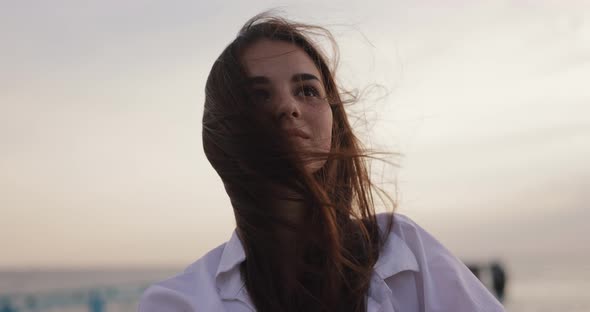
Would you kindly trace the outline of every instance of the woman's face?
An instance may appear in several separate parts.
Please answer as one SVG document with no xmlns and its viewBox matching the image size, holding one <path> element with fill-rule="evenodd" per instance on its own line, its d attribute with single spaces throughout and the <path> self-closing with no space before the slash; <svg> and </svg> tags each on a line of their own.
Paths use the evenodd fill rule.
<svg viewBox="0 0 590 312">
<path fill-rule="evenodd" d="M 326 98 L 326 93 L 320 73 L 311 59 L 302 49 L 293 44 L 282 41 L 272 41 L 268 39 L 261 39 L 245 48 L 241 56 L 248 78 L 249 91 L 256 104 L 262 113 L 268 114 L 283 132 L 284 137 L 293 145 L 296 151 L 319 152 L 330 152 L 333 117 L 331 108 Z M 314 172 L 322 167 L 326 161 L 316 160 L 304 163 L 307 171 Z"/>
</svg>

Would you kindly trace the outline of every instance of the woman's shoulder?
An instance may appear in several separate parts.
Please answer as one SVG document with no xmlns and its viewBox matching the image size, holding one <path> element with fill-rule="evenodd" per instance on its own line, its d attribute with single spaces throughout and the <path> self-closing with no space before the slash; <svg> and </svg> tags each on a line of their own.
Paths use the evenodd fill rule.
<svg viewBox="0 0 590 312">
<path fill-rule="evenodd" d="M 377 213 L 376 216 L 378 222 L 381 227 L 384 223 L 392 219 L 392 217 L 394 221 L 399 222 L 406 224 L 415 224 L 415 222 L 407 216 L 404 214 L 397 212 L 380 212 L 382 213 Z"/>
<path fill-rule="evenodd" d="M 411 258 L 415 258 L 419 267 L 428 266 L 440 261 L 455 265 L 460 265 L 460 261 L 436 238 L 430 233 L 416 222 L 406 215 L 398 213 L 381 213 L 377 215 L 377 220 L 382 231 L 386 231 L 389 225 L 391 225 L 385 244 L 385 248 L 389 246 L 389 250 L 384 250 L 385 253 L 389 252 L 393 254 L 403 252 L 409 252 Z"/>
<path fill-rule="evenodd" d="M 215 277 L 224 248 L 226 244 L 225 243 L 213 249 L 191 264 L 181 273 L 169 278 L 153 284 L 144 291 L 140 299 L 139 306 L 139 312 L 166 311 L 194 311 L 197 302 L 201 308 L 207 300 L 217 296 L 217 292 L 215 286 Z"/>
<path fill-rule="evenodd" d="M 421 292 L 419 296 L 426 307 L 447 307 L 443 311 L 504 311 L 501 305 L 483 285 L 455 255 L 435 237 L 409 217 L 398 213 L 378 214 L 377 219 L 383 229 L 390 220 L 394 221 L 380 256 L 381 267 L 376 268 L 378 272 L 386 272 L 399 263 L 405 263 L 404 269 L 414 271 L 416 279 L 420 280 L 426 289 L 431 289 L 431 292 Z M 394 274 L 386 274 L 382 277 L 393 276 Z M 398 270 L 390 273 L 402 271 Z"/>
<path fill-rule="evenodd" d="M 395 235 L 404 240 L 409 239 L 408 234 L 411 234 L 412 236 L 428 234 L 424 229 L 413 220 L 409 217 L 403 214 L 396 212 L 395 213 L 389 212 L 382 213 L 378 213 L 376 217 L 379 227 L 382 232 L 387 231 L 389 226 L 389 235 Z"/>
</svg>

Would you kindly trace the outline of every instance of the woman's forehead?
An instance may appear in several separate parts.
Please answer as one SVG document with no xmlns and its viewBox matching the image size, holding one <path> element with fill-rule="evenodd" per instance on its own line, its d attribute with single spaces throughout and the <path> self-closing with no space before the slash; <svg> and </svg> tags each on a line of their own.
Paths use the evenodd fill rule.
<svg viewBox="0 0 590 312">
<path fill-rule="evenodd" d="M 248 46 L 241 55 L 242 61 L 245 67 L 248 76 L 264 76 L 272 79 L 289 78 L 294 74 L 305 73 L 312 74 L 317 77 L 321 77 L 319 71 L 309 56 L 299 47 L 293 44 L 287 42 L 275 40 L 262 39 Z"/>
</svg>

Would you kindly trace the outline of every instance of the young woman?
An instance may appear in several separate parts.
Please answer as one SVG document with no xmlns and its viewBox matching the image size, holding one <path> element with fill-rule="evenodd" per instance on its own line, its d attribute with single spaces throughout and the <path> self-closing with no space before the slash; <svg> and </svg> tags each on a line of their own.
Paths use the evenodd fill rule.
<svg viewBox="0 0 590 312">
<path fill-rule="evenodd" d="M 214 249 L 186 269 L 184 273 L 156 284 L 146 290 L 140 301 L 140 312 L 185 311 L 449 311 L 455 312 L 503 311 L 502 307 L 469 270 L 434 238 L 405 216 L 397 214 L 375 214 L 371 181 L 366 166 L 367 157 L 348 122 L 343 99 L 326 59 L 309 35 L 329 34 L 319 27 L 300 24 L 264 14 L 250 20 L 214 63 L 207 82 L 203 124 L 203 146 L 209 161 L 221 177 L 234 209 L 237 227 L 228 242 Z"/>
</svg>

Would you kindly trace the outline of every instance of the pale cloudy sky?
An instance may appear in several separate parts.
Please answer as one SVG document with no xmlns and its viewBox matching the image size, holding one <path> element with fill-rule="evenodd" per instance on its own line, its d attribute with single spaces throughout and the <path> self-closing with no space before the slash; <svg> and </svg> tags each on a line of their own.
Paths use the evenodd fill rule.
<svg viewBox="0 0 590 312">
<path fill-rule="evenodd" d="M 52 267 L 186 265 L 230 237 L 234 222 L 231 207 L 219 179 L 203 156 L 200 133 L 204 84 L 212 62 L 250 16 L 272 7 L 280 7 L 291 18 L 325 26 L 335 33 L 341 49 L 340 79 L 350 88 L 379 83 L 388 90 L 383 99 L 379 90 L 354 108 L 367 114 L 357 129 L 372 147 L 403 153 L 398 170 L 376 167 L 376 177 L 392 193 L 396 183 L 400 204 L 398 211 L 412 217 L 464 259 L 486 259 L 499 256 L 509 259 L 556 258 L 564 254 L 588 262 L 590 167 L 590 1 L 572 1 L 402 1 L 280 2 L 266 1 L 84 1 L 63 0 L 57 1 L 0 1 L 0 267 Z"/>
</svg>

